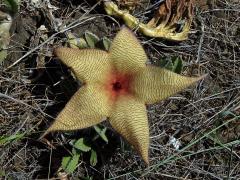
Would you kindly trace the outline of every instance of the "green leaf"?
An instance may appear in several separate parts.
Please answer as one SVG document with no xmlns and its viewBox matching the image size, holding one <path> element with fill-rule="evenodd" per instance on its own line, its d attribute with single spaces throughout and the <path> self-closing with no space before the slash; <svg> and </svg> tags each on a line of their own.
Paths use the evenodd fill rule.
<svg viewBox="0 0 240 180">
<path fill-rule="evenodd" d="M 175 57 L 169 58 L 171 57 L 168 57 L 161 59 L 159 62 L 160 67 L 162 67 L 174 72 L 180 74 L 182 70 L 183 66 L 183 62 L 180 57 Z"/>
<path fill-rule="evenodd" d="M 99 37 L 92 33 L 88 31 L 86 31 L 85 34 L 85 36 L 84 36 L 87 43 L 90 48 L 94 48 L 97 42 L 100 41 Z"/>
<path fill-rule="evenodd" d="M 107 39 L 109 38 L 103 37 L 102 41 L 103 47 L 106 51 L 108 51 L 111 45 L 111 40 Z"/>
<path fill-rule="evenodd" d="M 70 32 L 67 33 L 68 43 L 71 48 L 78 48 L 78 43 L 76 39 L 78 38 L 72 33 Z"/>
<path fill-rule="evenodd" d="M 164 57 L 166 58 L 159 59 L 161 60 L 157 62 L 157 66 L 158 65 L 163 68 L 165 68 L 169 70 L 171 70 L 173 65 L 171 59 L 168 57 Z"/>
<path fill-rule="evenodd" d="M 103 129 L 99 128 L 96 124 L 94 127 L 95 130 L 102 139 L 107 143 L 108 143 L 108 138 L 106 136 L 106 132 L 107 128 L 105 126 Z"/>
<path fill-rule="evenodd" d="M 81 154 L 81 151 L 80 150 L 73 147 L 72 149 L 72 153 L 73 155 L 77 154 Z"/>
<path fill-rule="evenodd" d="M 88 46 L 88 45 L 84 38 L 79 38 L 77 39 L 78 43 L 78 47 L 81 48 L 87 48 Z"/>
<path fill-rule="evenodd" d="M 91 150 L 91 147 L 90 147 L 85 144 L 84 143 L 84 139 L 83 138 L 79 138 L 81 139 L 71 141 L 71 143 L 73 146 L 75 148 L 84 152 L 87 152 Z"/>
<path fill-rule="evenodd" d="M 68 43 L 71 48 L 87 48 L 88 46 L 88 45 L 84 38 L 80 38 L 76 37 L 73 33 L 69 32 L 67 33 Z"/>
<path fill-rule="evenodd" d="M 2 177 L 6 176 L 6 174 L 5 170 L 0 169 L 0 178 L 4 178 Z"/>
<path fill-rule="evenodd" d="M 81 177 L 81 180 L 93 180 L 93 177 L 92 176 L 89 176 L 85 177 Z"/>
<path fill-rule="evenodd" d="M 229 110 L 225 110 L 227 111 L 224 111 L 220 113 L 219 114 L 220 117 L 225 118 L 228 116 L 231 117 L 236 117 L 236 114 L 233 113 Z"/>
<path fill-rule="evenodd" d="M 0 145 L 5 145 L 13 141 L 16 141 L 22 139 L 24 137 L 25 133 L 21 133 L 23 134 L 17 134 L 9 136 L 0 136 Z"/>
<path fill-rule="evenodd" d="M 6 4 L 8 9 L 10 10 L 8 11 L 12 11 L 10 12 L 14 14 L 17 13 L 19 8 L 20 0 L 4 0 Z"/>
<path fill-rule="evenodd" d="M 171 71 L 172 71 L 173 67 L 173 65 L 172 61 L 168 61 L 165 65 L 165 68 Z"/>
<path fill-rule="evenodd" d="M 164 58 L 160 59 L 158 62 L 157 60 L 157 65 L 163 68 L 164 68 L 168 61 L 167 62 L 166 58 Z"/>
<path fill-rule="evenodd" d="M 177 57 L 173 59 L 172 60 L 173 64 L 172 71 L 179 74 L 181 73 L 183 66 L 182 60 L 178 57 Z"/>
<path fill-rule="evenodd" d="M 74 171 L 77 167 L 79 161 L 80 155 L 81 154 L 76 154 L 72 156 L 63 157 L 61 165 L 64 170 L 68 173 L 73 173 Z"/>
<path fill-rule="evenodd" d="M 95 150 L 94 152 L 93 148 L 91 151 L 90 162 L 91 165 L 94 166 L 97 164 L 97 154 Z"/>
<path fill-rule="evenodd" d="M 0 50 L 0 64 L 4 61 L 7 56 L 7 50 Z"/>
</svg>

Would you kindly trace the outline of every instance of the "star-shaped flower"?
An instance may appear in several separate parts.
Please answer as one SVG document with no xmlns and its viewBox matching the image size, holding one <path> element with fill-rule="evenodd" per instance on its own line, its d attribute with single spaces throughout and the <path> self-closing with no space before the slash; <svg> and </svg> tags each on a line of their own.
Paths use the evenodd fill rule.
<svg viewBox="0 0 240 180">
<path fill-rule="evenodd" d="M 73 70 L 77 78 L 85 84 L 76 92 L 57 117 L 53 124 L 49 128 L 45 134 L 51 131 L 62 130 L 75 130 L 89 127 L 101 122 L 107 117 L 113 128 L 126 139 L 129 143 L 133 145 L 146 163 L 148 163 L 149 131 L 146 108 L 145 104 L 154 103 L 166 98 L 194 83 L 203 77 L 193 78 L 185 77 L 158 67 L 146 65 L 147 57 L 142 47 L 137 39 L 130 30 L 124 27 L 116 36 L 110 48 L 109 52 L 95 49 L 89 49 L 57 48 L 54 53 L 69 67 Z"/>
</svg>

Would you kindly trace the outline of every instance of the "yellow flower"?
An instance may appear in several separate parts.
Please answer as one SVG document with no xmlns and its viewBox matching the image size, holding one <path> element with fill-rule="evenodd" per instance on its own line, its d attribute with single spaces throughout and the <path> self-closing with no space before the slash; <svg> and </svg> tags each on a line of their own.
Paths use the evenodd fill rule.
<svg viewBox="0 0 240 180">
<path fill-rule="evenodd" d="M 142 47 L 137 39 L 130 30 L 126 28 L 122 28 L 113 41 L 109 52 L 95 49 L 89 49 L 57 48 L 54 53 L 68 66 L 72 69 L 78 79 L 85 83 L 73 96 L 44 135 L 51 131 L 62 130 L 75 130 L 89 127 L 101 122 L 107 117 L 112 127 L 128 141 L 139 153 L 145 162 L 148 164 L 149 130 L 145 104 L 154 103 L 166 98 L 183 89 L 202 78 L 203 77 L 193 78 L 185 77 L 158 67 L 151 66 L 146 64 L 147 57 Z"/>
</svg>

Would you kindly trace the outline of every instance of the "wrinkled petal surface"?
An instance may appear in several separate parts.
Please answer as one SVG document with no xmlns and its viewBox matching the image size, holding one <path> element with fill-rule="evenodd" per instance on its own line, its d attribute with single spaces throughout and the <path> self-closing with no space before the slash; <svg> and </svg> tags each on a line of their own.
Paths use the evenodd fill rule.
<svg viewBox="0 0 240 180">
<path fill-rule="evenodd" d="M 149 137 L 149 130 L 147 116 L 146 108 L 143 102 L 141 102 L 130 96 L 126 97 L 127 96 L 123 96 L 118 98 L 118 100 L 115 105 L 109 119 L 110 123 L 116 131 L 124 137 L 129 143 L 133 145 L 135 149 L 139 152 L 145 162 L 148 164 L 148 159 Z"/>
<path fill-rule="evenodd" d="M 147 60 L 147 57 L 144 50 L 139 42 L 139 41 L 129 29 L 125 27 L 123 27 L 119 33 L 118 32 L 116 36 L 114 39 L 111 47 L 110 48 L 110 57 L 116 69 L 120 72 L 124 73 L 135 72 L 139 70 L 141 68 L 146 66 L 145 64 Z"/>
<path fill-rule="evenodd" d="M 110 72 L 111 70 L 111 66 L 109 58 L 108 53 L 105 51 L 94 49 L 85 49 L 63 48 L 56 48 L 54 52 L 61 60 L 61 61 L 73 70 L 78 79 L 79 79 L 85 82 L 87 81 L 92 83 L 93 82 L 104 82 L 104 81 Z"/>
<path fill-rule="evenodd" d="M 149 141 L 149 129 L 145 104 L 157 102 L 182 90 L 188 86 L 204 77 L 193 78 L 185 77 L 161 68 L 152 66 L 146 66 L 147 57 L 142 47 L 132 32 L 126 28 L 122 28 L 122 30 L 116 35 L 109 52 L 93 49 L 85 49 L 81 50 L 68 48 L 57 48 L 54 53 L 68 66 L 74 71 L 78 79 L 84 81 L 84 86 L 76 92 L 60 113 L 50 128 L 46 131 L 44 135 L 51 131 L 62 130 L 74 130 L 86 128 L 101 122 L 108 116 L 110 123 L 116 131 L 124 137 L 136 149 L 147 164 L 149 163 L 148 157 Z"/>
<path fill-rule="evenodd" d="M 199 80 L 203 78 L 203 77 L 192 78 L 190 77 L 185 77 L 162 68 L 151 66 L 146 67 L 143 71 L 138 73 L 134 79 L 133 83 L 131 88 L 135 95 L 143 101 L 147 103 L 154 103 L 164 99 L 180 91 L 194 83 Z"/>
<path fill-rule="evenodd" d="M 59 114 L 54 122 L 50 127 L 45 134 L 46 134 L 51 131 L 64 130 L 74 130 L 86 128 L 101 122 L 105 119 L 104 118 L 108 116 L 111 105 L 109 104 L 109 100 L 104 91 L 102 91 L 100 86 L 94 85 L 86 85 L 77 91 L 66 105 L 64 109 Z"/>
</svg>

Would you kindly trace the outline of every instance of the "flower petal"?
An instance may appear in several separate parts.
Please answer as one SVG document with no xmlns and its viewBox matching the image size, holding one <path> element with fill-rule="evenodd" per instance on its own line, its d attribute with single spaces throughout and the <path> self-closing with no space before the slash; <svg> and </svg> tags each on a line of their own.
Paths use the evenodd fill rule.
<svg viewBox="0 0 240 180">
<path fill-rule="evenodd" d="M 94 49 L 85 49 L 79 50 L 81 49 L 67 48 L 58 48 L 54 50 L 54 52 L 61 60 L 62 61 L 73 70 L 76 75 L 78 79 L 85 81 L 96 82 L 104 82 L 105 78 L 107 77 L 111 70 L 111 66 L 108 53 L 105 51 Z"/>
<path fill-rule="evenodd" d="M 44 135 L 51 131 L 64 130 L 73 130 L 85 128 L 89 127 L 98 123 L 99 123 L 105 119 L 102 119 L 108 116 L 111 105 L 108 103 L 110 102 L 107 95 L 106 95 L 99 85 L 86 85 L 77 91 L 66 105 L 64 109 L 59 114 L 54 122 L 46 132 Z"/>
<path fill-rule="evenodd" d="M 135 95 L 146 103 L 154 103 L 164 99 L 184 89 L 199 80 L 203 78 L 203 76 L 194 78 L 188 77 L 183 76 L 164 69 L 157 67 L 149 66 L 142 71 L 137 74 L 136 75 L 134 79 L 131 87 L 132 91 Z"/>
<path fill-rule="evenodd" d="M 138 40 L 134 35 L 128 28 L 124 27 L 123 27 L 120 32 L 116 35 L 110 48 L 110 57 L 114 64 L 116 68 L 119 72 L 133 72 L 137 71 L 141 68 L 146 66 L 145 64 L 147 60 L 147 57 L 144 51 L 144 50 Z"/>
<path fill-rule="evenodd" d="M 112 125 L 114 129 L 126 139 L 129 143 L 133 145 L 135 149 L 139 152 L 145 162 L 148 164 L 148 159 L 149 137 L 149 130 L 146 109 L 144 103 L 138 101 L 134 98 L 130 96 L 120 96 L 118 100 L 117 100 L 109 119 L 110 124 Z"/>
</svg>

